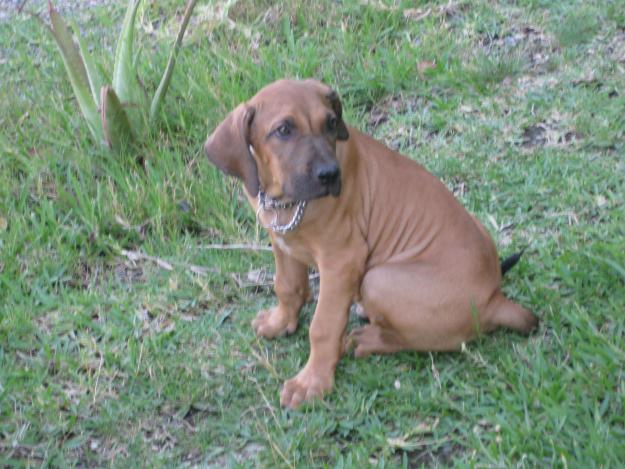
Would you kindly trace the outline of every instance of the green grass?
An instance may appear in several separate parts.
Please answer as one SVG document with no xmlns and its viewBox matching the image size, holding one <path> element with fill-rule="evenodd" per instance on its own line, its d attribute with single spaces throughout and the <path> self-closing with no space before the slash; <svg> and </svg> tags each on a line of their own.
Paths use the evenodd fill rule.
<svg viewBox="0 0 625 469">
<path fill-rule="evenodd" d="M 443 466 L 506 467 L 618 467 L 625 459 L 625 139 L 624 16 L 616 1 L 553 1 L 418 3 L 432 11 L 417 22 L 402 15 L 414 2 L 282 2 L 237 1 L 228 12 L 234 26 L 196 11 L 157 130 L 144 147 L 115 159 L 98 149 L 79 113 L 53 42 L 34 19 L 23 14 L 0 26 L 0 466 L 24 466 L 395 467 Z M 333 394 L 296 412 L 280 410 L 278 396 L 282 383 L 304 365 L 308 352 L 307 327 L 313 308 L 306 306 L 301 326 L 293 336 L 272 341 L 256 339 L 249 324 L 257 310 L 274 302 L 270 287 L 241 285 L 250 270 L 273 271 L 271 253 L 209 250 L 202 247 L 214 243 L 267 243 L 238 187 L 211 168 L 200 151 L 204 138 L 229 110 L 267 83 L 282 76 L 323 78 L 341 93 L 347 120 L 418 161 L 453 188 L 464 205 L 484 222 L 504 255 L 529 245 L 523 260 L 505 279 L 505 292 L 541 316 L 541 329 L 527 339 L 503 331 L 469 344 L 462 353 L 400 355 L 341 360 Z M 103 44 L 93 54 L 108 67 L 125 2 L 78 13 L 89 44 Z M 155 37 L 140 34 L 144 49 L 154 49 L 157 60 L 139 65 L 146 86 L 154 87 L 167 58 L 170 27 L 162 23 Z M 171 16 L 177 2 L 151 2 L 141 17 L 144 27 Z M 417 64 L 426 60 L 437 64 L 420 75 Z M 154 258 L 129 258 L 128 250 Z M 192 266 L 209 269 L 202 276 Z M 540 139 L 529 138 L 537 127 Z"/>
</svg>

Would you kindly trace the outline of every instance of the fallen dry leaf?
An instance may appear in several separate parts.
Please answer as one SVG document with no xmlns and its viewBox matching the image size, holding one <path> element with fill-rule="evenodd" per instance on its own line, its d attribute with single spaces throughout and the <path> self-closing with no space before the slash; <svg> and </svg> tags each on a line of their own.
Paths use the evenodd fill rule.
<svg viewBox="0 0 625 469">
<path fill-rule="evenodd" d="M 6 231 L 8 227 L 8 222 L 6 218 L 2 217 L 0 217 L 0 232 Z"/>
<path fill-rule="evenodd" d="M 436 63 L 431 61 L 419 61 L 417 65 L 417 70 L 422 79 L 426 71 L 436 67 Z"/>
<path fill-rule="evenodd" d="M 366 0 L 361 0 L 361 5 L 371 7 L 378 10 L 385 11 L 393 11 L 397 9 L 397 7 L 393 6 L 388 6 L 381 2 L 382 1 Z"/>
<path fill-rule="evenodd" d="M 231 275 L 237 284 L 239 288 L 256 287 L 271 286 L 273 283 L 273 273 L 269 272 L 265 269 L 256 269 L 248 272 L 244 274 L 238 273 L 232 273 Z"/>
<path fill-rule="evenodd" d="M 171 271 L 173 270 L 173 266 L 168 262 L 162 259 L 158 258 L 154 258 L 155 261 L 158 266 L 165 270 Z"/>
<path fill-rule="evenodd" d="M 415 449 L 419 447 L 432 445 L 447 441 L 449 438 L 443 438 L 439 440 L 427 440 L 423 439 L 423 435 L 432 434 L 440 422 L 438 418 L 433 420 L 427 420 L 420 423 L 402 436 L 387 438 L 387 443 L 393 448 L 397 448 L 407 450 Z"/>
<path fill-rule="evenodd" d="M 404 18 L 415 21 L 419 21 L 429 16 L 431 12 L 431 8 L 423 9 L 425 8 L 411 8 L 403 10 L 403 14 Z"/>
</svg>

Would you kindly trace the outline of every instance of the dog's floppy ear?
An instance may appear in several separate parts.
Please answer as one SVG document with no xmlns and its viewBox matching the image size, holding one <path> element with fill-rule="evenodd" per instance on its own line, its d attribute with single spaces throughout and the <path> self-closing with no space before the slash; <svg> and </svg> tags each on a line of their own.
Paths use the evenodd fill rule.
<svg viewBox="0 0 625 469">
<path fill-rule="evenodd" d="M 259 192 L 259 181 L 256 163 L 250 151 L 250 132 L 255 113 L 255 108 L 243 103 L 233 110 L 218 126 L 208 138 L 204 146 L 209 161 L 226 174 L 234 176 L 242 180 L 246 190 L 254 198 Z"/>
<path fill-rule="evenodd" d="M 342 106 L 338 94 L 332 89 L 327 96 L 327 98 L 330 102 L 333 109 L 336 115 L 337 121 L 337 140 L 346 140 L 350 137 L 346 126 L 342 118 Z"/>
</svg>

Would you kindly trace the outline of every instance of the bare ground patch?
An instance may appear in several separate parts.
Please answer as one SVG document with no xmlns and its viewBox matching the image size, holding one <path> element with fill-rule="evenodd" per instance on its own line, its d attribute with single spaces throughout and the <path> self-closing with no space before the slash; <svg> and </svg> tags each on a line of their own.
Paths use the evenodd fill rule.
<svg viewBox="0 0 625 469">
<path fill-rule="evenodd" d="M 575 144 L 581 140 L 581 136 L 575 131 L 569 123 L 569 119 L 557 112 L 553 112 L 551 116 L 543 121 L 523 127 L 520 139 L 519 144 L 523 149 L 531 149 L 535 147 L 567 147 Z"/>
<path fill-rule="evenodd" d="M 548 70 L 550 60 L 559 50 L 557 43 L 552 35 L 537 27 L 532 25 L 515 25 L 503 34 L 484 35 L 480 41 L 482 50 L 488 55 L 497 54 L 518 53 L 522 59 L 527 70 L 533 73 L 543 73 Z"/>
</svg>

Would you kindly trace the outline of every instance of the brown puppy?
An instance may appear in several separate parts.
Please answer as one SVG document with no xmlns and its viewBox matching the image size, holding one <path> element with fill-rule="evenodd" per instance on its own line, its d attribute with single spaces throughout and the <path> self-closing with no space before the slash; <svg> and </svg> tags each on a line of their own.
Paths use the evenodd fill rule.
<svg viewBox="0 0 625 469">
<path fill-rule="evenodd" d="M 307 364 L 295 377 L 285 382 L 281 395 L 281 405 L 293 408 L 332 389 L 336 365 L 346 346 L 353 346 L 356 356 L 405 350 L 432 351 L 458 350 L 462 343 L 501 326 L 528 333 L 538 322 L 530 312 L 505 298 L 500 290 L 501 272 L 494 244 L 483 226 L 458 203 L 446 187 L 423 167 L 343 123 L 340 100 L 330 88 L 314 80 L 298 81 L 281 80 L 265 87 L 249 101 L 238 106 L 215 130 L 204 146 L 210 161 L 223 171 L 242 180 L 248 198 L 262 224 L 269 229 L 276 263 L 275 289 L 279 304 L 270 310 L 259 312 L 252 324 L 257 334 L 268 339 L 295 331 L 299 312 L 309 295 L 307 267 L 313 265 L 320 271 L 320 293 L 310 328 L 310 354 Z M 351 303 L 358 302 L 370 323 L 344 336 Z"/>
</svg>

